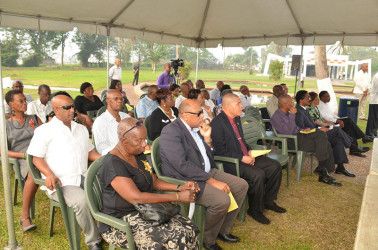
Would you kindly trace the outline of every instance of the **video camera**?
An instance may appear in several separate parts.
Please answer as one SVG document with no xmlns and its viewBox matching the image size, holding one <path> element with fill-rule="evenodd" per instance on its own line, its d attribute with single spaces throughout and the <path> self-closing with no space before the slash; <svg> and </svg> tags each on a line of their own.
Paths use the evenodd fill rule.
<svg viewBox="0 0 378 250">
<path fill-rule="evenodd" d="M 179 58 L 175 60 L 171 60 L 171 66 L 174 70 L 174 75 L 177 75 L 178 69 L 180 67 L 184 67 L 184 61 L 183 59 L 179 59 Z"/>
</svg>

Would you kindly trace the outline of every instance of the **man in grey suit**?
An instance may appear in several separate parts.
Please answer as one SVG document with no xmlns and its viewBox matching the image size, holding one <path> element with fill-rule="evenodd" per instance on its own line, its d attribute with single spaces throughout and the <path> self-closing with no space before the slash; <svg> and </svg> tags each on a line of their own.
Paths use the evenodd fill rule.
<svg viewBox="0 0 378 250">
<path fill-rule="evenodd" d="M 211 127 L 203 122 L 203 109 L 193 100 L 187 99 L 180 104 L 179 111 L 179 118 L 163 128 L 160 138 L 160 154 L 162 162 L 161 170 L 164 175 L 178 179 L 196 181 L 200 187 L 200 191 L 197 195 L 196 204 L 207 207 L 204 237 L 204 247 L 207 249 L 222 249 L 215 241 L 217 237 L 222 240 L 228 242 L 237 242 L 241 239 L 229 233 L 232 227 L 243 202 L 248 189 L 248 185 L 246 181 L 235 176 L 222 172 L 217 169 L 213 158 L 211 136 Z M 230 190 L 233 195 L 239 207 L 239 208 L 228 213 L 230 202 L 229 194 Z"/>
</svg>

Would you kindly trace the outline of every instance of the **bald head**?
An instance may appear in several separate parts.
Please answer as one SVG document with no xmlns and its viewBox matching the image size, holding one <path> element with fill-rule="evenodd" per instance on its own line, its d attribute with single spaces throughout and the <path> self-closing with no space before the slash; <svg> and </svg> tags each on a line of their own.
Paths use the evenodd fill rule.
<svg viewBox="0 0 378 250">
<path fill-rule="evenodd" d="M 197 108 L 201 108 L 200 106 L 195 100 L 191 99 L 187 99 L 182 102 L 181 103 L 179 107 L 179 113 L 180 115 Z"/>
<path fill-rule="evenodd" d="M 241 99 L 236 95 L 232 93 L 229 93 L 224 96 L 223 95 L 222 102 L 222 106 L 223 108 L 227 108 L 234 102 L 236 102 Z"/>
<path fill-rule="evenodd" d="M 55 113 L 56 118 L 63 122 L 66 126 L 71 127 L 71 121 L 73 120 L 75 111 L 74 112 L 73 100 L 69 97 L 65 95 L 57 95 L 51 101 L 54 113 Z"/>
<path fill-rule="evenodd" d="M 284 94 L 284 90 L 282 86 L 280 85 L 275 85 L 273 88 L 273 96 L 274 94 L 277 98 Z"/>
<path fill-rule="evenodd" d="M 286 113 L 288 112 L 293 105 L 293 101 L 291 97 L 292 96 L 286 95 L 281 95 L 278 99 L 279 109 Z"/>
<path fill-rule="evenodd" d="M 53 108 L 59 107 L 61 106 L 73 104 L 72 99 L 69 97 L 65 95 L 58 95 L 54 97 L 51 102 Z"/>
<path fill-rule="evenodd" d="M 113 98 L 121 96 L 122 98 L 122 95 L 119 90 L 113 89 L 109 89 L 107 92 L 107 98 Z"/>
<path fill-rule="evenodd" d="M 240 98 L 236 95 L 232 93 L 227 93 L 229 94 L 224 95 L 222 99 L 222 110 L 225 112 L 228 117 L 233 118 L 240 116 L 242 113 L 242 106 Z"/>
<path fill-rule="evenodd" d="M 217 87 L 220 91 L 224 85 L 223 81 L 218 81 L 216 84 Z"/>
</svg>

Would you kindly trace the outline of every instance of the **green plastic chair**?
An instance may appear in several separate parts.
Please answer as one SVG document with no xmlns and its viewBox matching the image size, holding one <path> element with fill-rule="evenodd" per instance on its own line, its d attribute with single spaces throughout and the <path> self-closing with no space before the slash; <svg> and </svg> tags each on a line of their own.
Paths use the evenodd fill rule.
<svg viewBox="0 0 378 250">
<path fill-rule="evenodd" d="M 301 151 L 298 148 L 298 144 L 297 135 L 278 134 L 276 130 L 273 127 L 273 130 L 276 136 L 281 138 L 292 139 L 294 142 L 294 149 L 288 149 L 288 151 L 290 158 L 293 154 L 294 157 L 292 163 L 292 169 L 297 163 L 296 179 L 299 183 L 302 170 L 303 162 L 307 154 L 311 155 L 310 156 L 310 160 L 311 164 L 310 163 L 311 173 L 312 176 L 313 168 L 313 152 L 309 152 Z"/>
<path fill-rule="evenodd" d="M 144 123 L 145 128 L 146 126 L 147 132 L 149 128 L 150 116 L 149 116 L 145 118 Z M 151 138 L 148 137 L 148 131 L 147 134 L 147 143 L 148 145 L 152 145 L 153 141 L 149 139 Z"/>
<path fill-rule="evenodd" d="M 161 162 L 159 146 L 159 142 L 160 138 L 159 137 L 154 140 L 152 144 L 151 156 L 153 168 L 158 178 L 166 182 L 179 185 L 182 185 L 186 183 L 186 181 L 177 179 L 171 177 L 163 176 L 161 172 Z M 203 247 L 203 240 L 205 227 L 205 223 L 206 207 L 199 205 L 195 204 L 195 211 L 193 217 L 193 221 L 197 226 L 200 231 L 199 240 L 199 244 L 201 250 Z M 181 215 L 186 216 L 187 212 L 188 208 L 187 210 L 188 205 L 183 203 L 182 202 L 181 211 Z"/>
<path fill-rule="evenodd" d="M 54 236 L 53 235 L 53 228 L 55 211 L 55 207 L 60 207 L 61 210 L 66 231 L 69 242 L 70 248 L 74 250 L 80 250 L 81 244 L 81 230 L 76 220 L 75 214 L 72 208 L 68 207 L 65 202 L 61 188 L 57 182 L 56 184 L 56 190 L 58 198 L 58 202 L 51 199 L 50 200 L 50 237 Z M 42 179 L 40 171 L 37 169 L 33 163 L 33 156 L 29 155 L 28 154 L 27 159 L 29 170 L 35 183 L 44 186 L 46 180 Z"/>
<path fill-rule="evenodd" d="M 98 117 L 103 113 L 106 111 L 107 107 L 106 105 L 102 107 L 97 111 L 97 117 Z"/>
<path fill-rule="evenodd" d="M 98 110 L 89 110 L 91 111 L 87 111 L 87 114 L 94 122 L 97 117 L 98 111 Z"/>
<path fill-rule="evenodd" d="M 17 158 L 8 157 L 9 166 L 11 167 L 13 164 L 15 173 L 14 188 L 14 204 L 12 205 L 16 206 L 17 205 L 17 201 L 18 185 L 19 184 L 21 192 L 22 195 L 23 193 L 24 186 L 25 184 L 25 180 L 22 178 L 20 166 Z M 35 219 L 35 200 L 34 198 L 31 206 L 30 209 L 30 217 L 31 219 Z M 1 162 L 1 157 L 0 159 L 0 164 Z"/>
<path fill-rule="evenodd" d="M 131 228 L 129 223 L 124 221 L 123 220 L 106 214 L 101 212 L 102 204 L 102 198 L 101 194 L 102 192 L 100 184 L 97 175 L 98 170 L 101 165 L 103 160 L 105 156 L 102 156 L 92 163 L 89 168 L 85 180 L 84 187 L 86 199 L 89 208 L 95 220 L 99 222 L 103 223 L 118 229 L 126 233 L 129 247 L 129 249 L 136 249 L 134 240 Z M 115 249 L 115 246 L 110 244 L 109 249 Z"/>
<path fill-rule="evenodd" d="M 100 96 L 101 101 L 105 104 L 103 105 L 106 105 L 106 101 L 107 91 L 109 90 L 106 89 L 104 90 L 103 90 Z"/>
<path fill-rule="evenodd" d="M 290 157 L 289 158 L 286 138 L 272 137 L 267 136 L 265 130 L 257 120 L 251 119 L 250 123 L 246 121 L 242 123 L 242 127 L 245 140 L 250 145 L 252 149 L 270 149 L 270 146 L 264 146 L 256 144 L 259 140 L 263 140 L 263 142 L 270 141 L 279 141 L 281 147 L 275 153 L 270 153 L 266 156 L 279 162 L 282 167 L 286 166 L 287 172 L 287 186 L 289 186 L 289 169 L 288 165 Z"/>
</svg>

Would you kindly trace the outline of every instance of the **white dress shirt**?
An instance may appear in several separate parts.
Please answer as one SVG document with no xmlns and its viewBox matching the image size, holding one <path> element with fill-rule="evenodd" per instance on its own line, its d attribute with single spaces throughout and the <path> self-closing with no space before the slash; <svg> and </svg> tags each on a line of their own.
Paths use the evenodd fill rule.
<svg viewBox="0 0 378 250">
<path fill-rule="evenodd" d="M 25 99 L 26 97 L 26 101 L 29 105 L 30 102 L 34 101 L 33 97 L 31 95 L 27 94 L 24 93 Z M 11 109 L 9 105 L 7 104 L 5 100 L 4 101 L 4 106 L 6 115 L 7 113 L 11 113 Z"/>
<path fill-rule="evenodd" d="M 94 142 L 97 150 L 101 155 L 105 155 L 115 147 L 119 140 L 117 133 L 117 128 L 119 123 L 117 122 L 116 118 L 112 116 L 110 112 L 107 109 L 104 113 L 97 117 L 93 124 L 92 130 L 94 138 Z M 119 112 L 121 120 L 122 120 L 131 116 L 123 112 Z"/>
<path fill-rule="evenodd" d="M 377 72 L 374 77 L 372 81 L 372 83 L 370 91 L 370 104 L 378 104 L 378 72 Z"/>
<path fill-rule="evenodd" d="M 80 186 L 81 182 L 81 176 L 86 174 L 88 163 L 88 154 L 94 147 L 90 141 L 88 131 L 84 126 L 72 121 L 71 124 L 71 130 L 56 117 L 54 117 L 51 121 L 42 125 L 35 129 L 34 135 L 30 143 L 27 153 L 37 157 L 43 158 L 53 173 L 61 180 L 62 186 L 66 186 L 70 185 L 75 186 Z M 55 192 L 44 187 L 44 190 L 47 190 L 48 194 Z M 43 174 L 41 178 L 45 179 L 46 178 Z"/>
<path fill-rule="evenodd" d="M 339 117 L 333 113 L 331 108 L 327 105 L 330 103 L 325 103 L 320 100 L 319 103 L 318 108 L 320 113 L 322 117 L 322 118 L 326 119 L 326 120 L 331 122 L 336 123 L 336 120 L 340 118 Z"/>
<path fill-rule="evenodd" d="M 278 99 L 275 95 L 271 95 L 273 96 L 266 102 L 266 106 L 269 114 L 271 117 L 278 108 Z"/>
<path fill-rule="evenodd" d="M 175 102 L 175 106 L 178 110 L 179 108 L 179 107 L 182 101 L 185 101 L 183 100 L 188 99 L 186 98 L 181 95 L 178 97 L 177 98 Z"/>
<path fill-rule="evenodd" d="M 237 95 L 239 96 L 241 103 L 243 107 L 243 111 L 246 107 L 253 105 L 251 103 L 252 97 L 250 96 L 245 95 L 241 94 Z"/>
<path fill-rule="evenodd" d="M 205 100 L 205 105 L 209 106 L 211 109 L 212 110 L 213 110 L 215 106 L 214 102 L 210 99 L 209 100 Z"/>
<path fill-rule="evenodd" d="M 46 117 L 49 113 L 53 111 L 51 104 L 51 103 L 49 100 L 45 105 L 41 103 L 40 99 L 37 99 L 37 100 L 30 102 L 27 106 L 27 110 L 26 114 L 31 115 L 37 115 L 43 123 L 46 123 Z"/>
<path fill-rule="evenodd" d="M 221 93 L 221 91 L 216 87 L 209 92 L 210 98 L 210 99 L 215 100 L 216 100 L 220 97 Z"/>
<path fill-rule="evenodd" d="M 182 120 L 181 120 L 185 126 L 186 127 L 196 143 L 199 149 L 204 160 L 205 166 L 205 172 L 208 173 L 210 172 L 211 166 L 210 161 L 207 155 L 203 140 L 201 138 L 198 133 L 199 129 L 197 128 L 193 128 L 193 129 Z"/>
<path fill-rule="evenodd" d="M 121 82 L 122 76 L 122 71 L 121 67 L 118 67 L 116 65 L 112 66 L 109 70 L 109 78 L 112 80 L 120 80 Z"/>
<path fill-rule="evenodd" d="M 363 93 L 365 90 L 370 88 L 371 77 L 370 76 L 367 71 L 365 73 L 361 70 L 355 75 L 354 80 L 356 84 L 353 91 L 354 94 L 363 94 Z"/>
</svg>

